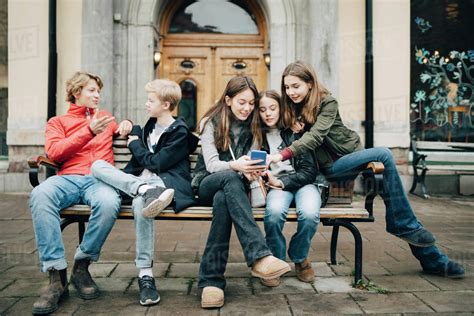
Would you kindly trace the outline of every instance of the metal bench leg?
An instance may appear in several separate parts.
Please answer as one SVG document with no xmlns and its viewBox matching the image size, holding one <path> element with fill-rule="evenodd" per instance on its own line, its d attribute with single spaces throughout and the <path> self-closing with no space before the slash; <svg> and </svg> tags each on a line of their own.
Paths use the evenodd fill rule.
<svg viewBox="0 0 474 316">
<path fill-rule="evenodd" d="M 413 169 L 414 173 L 412 186 L 410 190 L 410 193 L 415 194 L 415 190 L 417 185 L 419 181 L 419 177 L 417 169 L 415 165 L 414 164 Z"/>
<path fill-rule="evenodd" d="M 355 242 L 355 270 L 354 281 L 356 285 L 361 279 L 362 281 L 362 240 L 361 235 L 359 231 L 356 226 L 349 222 L 340 222 L 342 223 L 337 223 L 341 226 L 343 226 L 347 228 L 353 234 Z"/>
<path fill-rule="evenodd" d="M 336 256 L 337 244 L 338 240 L 339 226 L 337 225 L 333 226 L 333 227 L 331 239 L 331 244 L 330 253 L 331 263 L 332 265 L 336 265 L 337 263 Z"/>
<path fill-rule="evenodd" d="M 422 197 L 426 199 L 427 199 L 431 196 L 429 196 L 425 182 L 425 177 L 427 170 L 428 169 L 423 169 L 422 173 L 421 174 L 420 181 Z"/>
<path fill-rule="evenodd" d="M 83 221 L 78 221 L 79 237 L 79 244 L 82 243 L 83 238 L 85 231 L 85 222 Z"/>
<path fill-rule="evenodd" d="M 61 222 L 60 227 L 62 232 L 68 225 L 69 225 L 77 221 L 75 219 L 65 218 L 66 219 L 62 219 Z"/>
</svg>

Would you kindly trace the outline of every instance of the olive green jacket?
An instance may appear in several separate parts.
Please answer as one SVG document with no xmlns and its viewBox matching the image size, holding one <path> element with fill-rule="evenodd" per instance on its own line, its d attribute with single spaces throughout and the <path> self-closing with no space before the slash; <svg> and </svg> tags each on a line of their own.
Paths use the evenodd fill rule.
<svg viewBox="0 0 474 316">
<path fill-rule="evenodd" d="M 357 133 L 351 130 L 344 125 L 340 116 L 336 99 L 329 95 L 322 100 L 316 122 L 311 126 L 305 126 L 305 132 L 299 140 L 294 141 L 290 147 L 289 147 L 295 156 L 299 155 L 304 152 L 312 152 L 314 160 L 318 162 L 320 171 L 331 167 L 335 159 L 352 152 L 362 149 L 360 138 Z"/>
</svg>

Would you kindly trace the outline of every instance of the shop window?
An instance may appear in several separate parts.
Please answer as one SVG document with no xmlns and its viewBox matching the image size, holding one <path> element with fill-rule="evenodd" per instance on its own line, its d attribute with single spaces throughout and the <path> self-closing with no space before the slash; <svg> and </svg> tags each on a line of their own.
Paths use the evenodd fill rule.
<svg viewBox="0 0 474 316">
<path fill-rule="evenodd" d="M 411 92 L 410 109 L 411 133 L 420 140 L 431 141 L 458 142 L 474 142 L 474 37 L 471 32 L 474 28 L 474 20 L 471 15 L 474 10 L 474 2 L 461 0 L 443 0 L 419 1 L 411 0 Z"/>
<path fill-rule="evenodd" d="M 234 34 L 259 34 L 255 16 L 244 6 L 243 1 L 213 0 L 199 0 L 197 1 L 185 1 L 183 5 L 178 9 L 170 24 L 169 33 L 211 33 Z"/>
</svg>

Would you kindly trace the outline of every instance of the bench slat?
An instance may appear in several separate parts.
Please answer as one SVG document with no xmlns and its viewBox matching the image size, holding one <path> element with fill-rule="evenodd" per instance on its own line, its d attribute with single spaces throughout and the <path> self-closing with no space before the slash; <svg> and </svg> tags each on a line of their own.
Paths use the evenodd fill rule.
<svg viewBox="0 0 474 316">
<path fill-rule="evenodd" d="M 198 207 L 190 207 L 183 211 L 177 214 L 172 210 L 168 209 L 163 211 L 157 218 L 174 218 L 178 219 L 187 218 L 193 218 L 212 219 L 212 207 L 204 207 L 200 206 Z M 320 218 L 368 218 L 369 216 L 368 212 L 364 209 L 329 207 L 321 208 Z M 86 216 L 90 215 L 90 208 L 86 205 L 75 205 L 65 209 L 61 213 L 61 217 L 75 215 Z M 121 206 L 119 217 L 124 218 L 133 218 L 132 210 L 130 205 Z M 261 220 L 264 216 L 264 208 L 256 208 L 253 212 L 255 218 Z M 287 219 L 289 221 L 295 221 L 297 218 L 296 212 L 294 208 L 290 208 Z"/>
</svg>

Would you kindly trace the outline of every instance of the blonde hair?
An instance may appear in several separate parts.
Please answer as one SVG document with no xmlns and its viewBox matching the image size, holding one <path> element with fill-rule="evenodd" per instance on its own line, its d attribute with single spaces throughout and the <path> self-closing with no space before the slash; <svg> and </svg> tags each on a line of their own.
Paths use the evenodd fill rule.
<svg viewBox="0 0 474 316">
<path fill-rule="evenodd" d="M 76 71 L 73 75 L 66 83 L 66 101 L 73 103 L 75 103 L 76 99 L 75 95 L 80 94 L 82 90 L 87 84 L 91 80 L 95 80 L 98 86 L 100 91 L 103 86 L 103 82 L 99 75 L 84 71 Z"/>
<path fill-rule="evenodd" d="M 176 107 L 182 98 L 182 94 L 180 86 L 175 82 L 167 79 L 156 79 L 149 82 L 145 85 L 145 90 L 149 93 L 155 93 L 158 98 L 161 102 L 169 102 L 170 106 L 168 110 L 173 111 Z"/>
<path fill-rule="evenodd" d="M 294 76 L 311 85 L 311 89 L 310 90 L 302 102 L 303 103 L 303 107 L 301 111 L 301 118 L 303 122 L 312 125 L 316 122 L 320 107 L 321 100 L 331 93 L 318 81 L 315 71 L 311 65 L 302 61 L 296 61 L 288 65 L 283 72 L 281 82 L 281 89 L 284 112 L 283 115 L 283 124 L 285 128 L 290 128 L 297 120 L 295 109 L 296 105 L 286 93 L 286 90 L 284 82 L 285 77 L 289 75 Z"/>
</svg>

